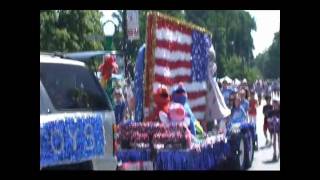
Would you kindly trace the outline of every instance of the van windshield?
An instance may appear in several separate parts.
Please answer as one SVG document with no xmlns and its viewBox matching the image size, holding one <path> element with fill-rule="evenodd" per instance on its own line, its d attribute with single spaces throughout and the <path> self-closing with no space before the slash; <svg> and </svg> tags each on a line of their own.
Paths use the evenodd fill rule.
<svg viewBox="0 0 320 180">
<path fill-rule="evenodd" d="M 85 67 L 74 65 L 63 64 L 45 63 L 40 63 L 40 79 L 44 86 L 51 100 L 54 107 L 58 110 L 89 110 L 87 109 L 96 110 L 109 110 L 111 109 L 107 99 L 97 79 L 91 71 Z"/>
</svg>

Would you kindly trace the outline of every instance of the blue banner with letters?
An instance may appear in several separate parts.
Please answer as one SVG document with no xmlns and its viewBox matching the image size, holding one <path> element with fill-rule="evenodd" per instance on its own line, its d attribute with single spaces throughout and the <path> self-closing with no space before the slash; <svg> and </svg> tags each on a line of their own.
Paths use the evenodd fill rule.
<svg viewBox="0 0 320 180">
<path fill-rule="evenodd" d="M 101 115 L 92 115 L 88 116 L 76 116 L 66 117 L 41 124 L 40 129 L 40 167 L 43 167 L 61 164 L 66 164 L 80 162 L 87 160 L 92 159 L 98 156 L 103 156 L 105 151 L 105 142 L 103 121 Z"/>
</svg>

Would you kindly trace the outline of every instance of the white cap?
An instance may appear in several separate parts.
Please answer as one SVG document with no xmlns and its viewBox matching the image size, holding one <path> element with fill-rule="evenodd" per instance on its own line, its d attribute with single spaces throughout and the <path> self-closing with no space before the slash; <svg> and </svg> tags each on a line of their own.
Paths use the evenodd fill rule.
<svg viewBox="0 0 320 180">
<path fill-rule="evenodd" d="M 114 91 L 115 94 L 118 94 L 123 95 L 122 90 L 121 88 L 116 88 Z"/>
</svg>

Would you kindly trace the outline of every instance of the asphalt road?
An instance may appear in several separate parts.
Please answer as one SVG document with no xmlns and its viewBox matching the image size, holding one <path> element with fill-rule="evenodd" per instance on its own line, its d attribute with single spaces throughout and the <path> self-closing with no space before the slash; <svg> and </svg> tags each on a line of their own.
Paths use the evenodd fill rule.
<svg viewBox="0 0 320 180">
<path fill-rule="evenodd" d="M 273 148 L 272 146 L 266 147 L 265 145 L 266 141 L 263 132 L 263 116 L 262 109 L 265 104 L 265 101 L 263 100 L 261 105 L 258 107 L 257 112 L 257 128 L 258 140 L 259 150 L 254 152 L 256 153 L 254 155 L 254 160 L 252 166 L 249 170 L 280 170 L 280 158 L 277 162 L 273 162 L 272 160 L 273 154 Z"/>
</svg>

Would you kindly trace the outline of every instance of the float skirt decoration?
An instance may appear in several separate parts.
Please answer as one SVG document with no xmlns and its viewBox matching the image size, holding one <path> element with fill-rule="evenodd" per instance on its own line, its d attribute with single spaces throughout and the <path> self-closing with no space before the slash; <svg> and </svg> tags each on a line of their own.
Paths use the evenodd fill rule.
<svg viewBox="0 0 320 180">
<path fill-rule="evenodd" d="M 125 150 L 122 150 L 118 152 L 117 153 L 117 160 L 123 162 L 128 162 L 145 161 L 150 161 L 151 159 L 151 150 L 149 149 L 129 149 Z"/>
<path fill-rule="evenodd" d="M 155 164 L 157 170 L 203 170 L 216 169 L 218 166 L 230 152 L 230 148 L 228 144 L 224 141 L 219 141 L 221 142 L 216 143 L 212 146 L 202 147 L 200 151 L 190 150 L 162 150 L 158 152 Z"/>
</svg>

